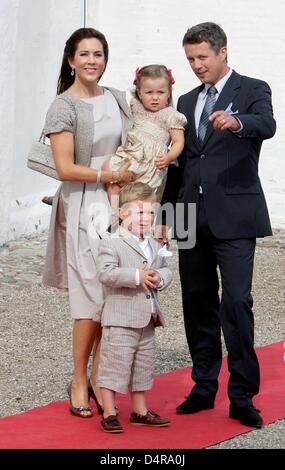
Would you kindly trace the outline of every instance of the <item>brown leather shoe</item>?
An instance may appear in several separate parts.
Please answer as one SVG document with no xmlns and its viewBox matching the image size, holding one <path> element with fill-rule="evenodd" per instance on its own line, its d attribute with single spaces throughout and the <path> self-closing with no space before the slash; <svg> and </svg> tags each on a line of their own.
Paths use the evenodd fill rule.
<svg viewBox="0 0 285 470">
<path fill-rule="evenodd" d="M 152 411 L 147 411 L 146 415 L 141 415 L 135 412 L 131 413 L 130 418 L 130 423 L 134 425 L 146 425 L 159 427 L 163 427 L 167 426 L 171 423 L 170 419 L 161 417 L 156 413 Z"/>
<path fill-rule="evenodd" d="M 111 415 L 106 418 L 103 418 L 101 421 L 101 426 L 104 432 L 113 433 L 122 433 L 123 431 L 123 429 L 116 415 Z"/>
</svg>

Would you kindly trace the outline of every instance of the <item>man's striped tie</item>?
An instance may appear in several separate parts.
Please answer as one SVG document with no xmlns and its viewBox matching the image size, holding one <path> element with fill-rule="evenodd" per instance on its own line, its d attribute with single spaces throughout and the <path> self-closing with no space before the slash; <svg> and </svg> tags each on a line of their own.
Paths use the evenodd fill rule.
<svg viewBox="0 0 285 470">
<path fill-rule="evenodd" d="M 198 138 L 201 144 L 202 144 L 206 134 L 208 123 L 209 125 L 209 117 L 211 114 L 216 102 L 215 95 L 217 92 L 215 86 L 212 86 L 208 88 L 206 101 L 200 118 L 198 132 Z"/>
</svg>

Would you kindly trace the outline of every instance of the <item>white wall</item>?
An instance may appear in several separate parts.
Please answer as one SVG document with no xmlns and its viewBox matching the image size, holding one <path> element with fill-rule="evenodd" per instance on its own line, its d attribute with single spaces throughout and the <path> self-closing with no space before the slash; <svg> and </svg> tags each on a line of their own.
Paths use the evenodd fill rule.
<svg viewBox="0 0 285 470">
<path fill-rule="evenodd" d="M 1 60 L 0 83 L 1 90 L 0 127 L 0 195 L 1 199 L 0 210 L 0 245 L 6 241 L 47 227 L 51 209 L 40 201 L 43 195 L 53 194 L 57 185 L 56 181 L 26 168 L 26 158 L 31 142 L 39 137 L 47 109 L 56 94 L 56 85 L 64 44 L 69 35 L 77 28 L 83 26 L 83 0 L 0 0 L 0 26 Z"/>
<path fill-rule="evenodd" d="M 87 26 L 92 26 L 104 32 L 110 45 L 110 62 L 101 83 L 125 89 L 130 87 L 136 67 L 155 62 L 163 63 L 172 68 L 176 81 L 174 92 L 175 98 L 199 84 L 185 59 L 181 43 L 183 35 L 188 27 L 202 21 L 215 21 L 224 28 L 228 36 L 229 64 L 239 72 L 268 81 L 273 91 L 273 101 L 278 130 L 274 138 L 264 143 L 260 163 L 260 172 L 274 226 L 285 226 L 285 121 L 283 116 L 285 107 L 285 83 L 284 78 L 285 36 L 284 19 L 285 8 L 283 0 L 276 0 L 271 3 L 266 0 L 240 0 L 236 3 L 225 0 L 192 0 L 96 0 L 86 0 L 87 12 Z M 83 25 L 83 0 L 0 0 L 0 30 L 1 52 L 0 88 L 1 92 L 0 125 L 0 244 L 12 238 L 47 227 L 50 209 L 40 202 L 41 196 L 53 193 L 57 183 L 26 168 L 26 156 L 31 143 L 40 133 L 46 111 L 55 94 L 57 78 L 65 41 L 73 31 Z"/>
</svg>

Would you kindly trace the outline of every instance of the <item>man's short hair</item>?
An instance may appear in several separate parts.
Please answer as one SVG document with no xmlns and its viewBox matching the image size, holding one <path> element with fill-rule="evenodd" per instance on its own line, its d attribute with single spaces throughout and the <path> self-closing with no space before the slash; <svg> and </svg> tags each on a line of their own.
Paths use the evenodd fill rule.
<svg viewBox="0 0 285 470">
<path fill-rule="evenodd" d="M 218 53 L 222 47 L 227 47 L 227 37 L 225 33 L 221 27 L 215 23 L 211 22 L 204 22 L 189 28 L 185 34 L 182 42 L 183 46 L 187 44 L 198 44 L 202 42 L 206 42 L 210 44 L 213 50 Z"/>
</svg>

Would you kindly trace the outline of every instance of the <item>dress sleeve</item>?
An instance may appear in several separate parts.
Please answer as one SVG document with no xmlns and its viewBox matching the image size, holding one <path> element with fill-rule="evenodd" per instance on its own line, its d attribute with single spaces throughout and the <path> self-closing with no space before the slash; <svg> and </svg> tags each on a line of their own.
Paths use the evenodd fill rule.
<svg viewBox="0 0 285 470">
<path fill-rule="evenodd" d="M 175 110 L 174 108 L 170 107 L 167 109 L 169 110 L 169 114 L 167 119 L 167 123 L 168 129 L 184 129 L 187 123 L 187 120 L 185 116 L 181 113 Z"/>
<path fill-rule="evenodd" d="M 58 133 L 64 131 L 68 131 L 75 135 L 76 119 L 75 110 L 73 110 L 70 104 L 64 99 L 56 98 L 51 105 L 47 113 L 44 128 L 44 133 L 48 138 L 50 133 Z"/>
</svg>

